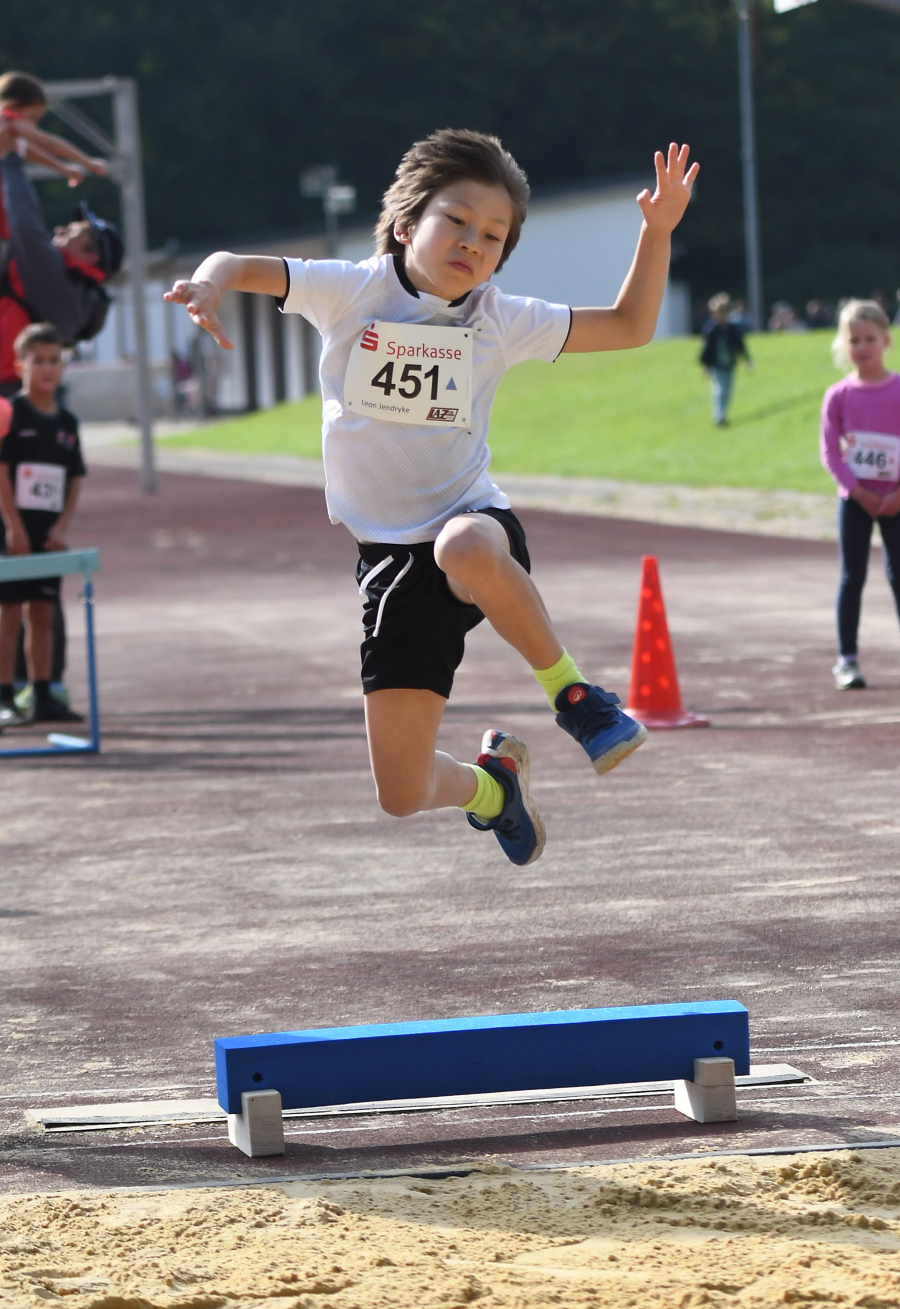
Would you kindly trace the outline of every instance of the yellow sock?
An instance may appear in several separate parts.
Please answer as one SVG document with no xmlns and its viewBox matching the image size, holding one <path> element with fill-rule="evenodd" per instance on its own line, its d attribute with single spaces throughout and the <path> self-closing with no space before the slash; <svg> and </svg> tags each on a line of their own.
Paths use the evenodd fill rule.
<svg viewBox="0 0 900 1309">
<path fill-rule="evenodd" d="M 484 822 L 498 816 L 501 812 L 506 801 L 506 795 L 502 786 L 483 768 L 475 764 L 468 764 L 476 776 L 477 788 L 471 801 L 459 807 L 464 811 L 473 813 L 476 818 Z"/>
<path fill-rule="evenodd" d="M 535 677 L 547 694 L 551 707 L 555 709 L 555 700 L 560 691 L 573 683 L 580 682 L 587 683 L 587 680 L 578 669 L 570 655 L 564 649 L 561 658 L 551 667 L 544 670 L 533 669 Z"/>
</svg>

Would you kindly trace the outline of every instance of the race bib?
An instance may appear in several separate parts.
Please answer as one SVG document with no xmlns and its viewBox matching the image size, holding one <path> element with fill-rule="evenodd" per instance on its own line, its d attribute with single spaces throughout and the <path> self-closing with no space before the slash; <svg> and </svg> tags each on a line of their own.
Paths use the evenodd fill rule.
<svg viewBox="0 0 900 1309">
<path fill-rule="evenodd" d="M 889 434 L 866 432 L 850 432 L 843 439 L 843 460 L 859 479 L 893 482 L 900 481 L 900 437 Z"/>
<path fill-rule="evenodd" d="M 53 513 L 61 513 L 64 507 L 66 479 L 66 470 L 62 466 L 37 463 L 20 463 L 16 470 L 15 502 L 18 507 L 25 510 L 40 510 Z"/>
<path fill-rule="evenodd" d="M 422 426 L 432 425 L 466 427 L 470 426 L 473 366 L 472 329 L 466 328 L 392 323 L 373 321 L 352 348 L 344 382 L 344 406 L 346 410 L 384 421 Z"/>
</svg>

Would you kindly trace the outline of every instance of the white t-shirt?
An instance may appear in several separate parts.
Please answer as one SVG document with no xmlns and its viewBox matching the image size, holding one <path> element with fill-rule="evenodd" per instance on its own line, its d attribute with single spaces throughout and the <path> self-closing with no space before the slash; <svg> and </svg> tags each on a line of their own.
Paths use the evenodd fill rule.
<svg viewBox="0 0 900 1309">
<path fill-rule="evenodd" d="M 281 310 L 303 314 L 323 336 L 320 376 L 323 400 L 323 445 L 327 505 L 332 522 L 345 524 L 358 541 L 409 544 L 434 540 L 446 522 L 459 513 L 490 507 L 509 508 L 509 500 L 490 479 L 487 439 L 491 406 L 502 375 L 511 366 L 528 359 L 555 360 L 565 344 L 571 321 L 570 308 L 536 299 L 509 296 L 490 285 L 477 288 L 457 303 L 416 291 L 406 277 L 399 258 L 384 254 L 362 262 L 285 260 L 289 286 Z M 344 380 L 352 347 L 374 320 L 467 328 L 473 332 L 473 383 L 470 427 L 418 426 L 379 420 L 344 408 Z"/>
</svg>

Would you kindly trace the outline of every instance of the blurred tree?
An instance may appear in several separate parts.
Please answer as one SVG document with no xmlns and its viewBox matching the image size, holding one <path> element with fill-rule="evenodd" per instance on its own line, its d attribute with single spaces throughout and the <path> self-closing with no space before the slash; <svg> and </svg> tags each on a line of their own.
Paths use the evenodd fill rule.
<svg viewBox="0 0 900 1309">
<path fill-rule="evenodd" d="M 539 188 L 617 175 L 647 176 L 653 149 L 673 139 L 687 140 L 703 165 L 697 198 L 677 238 L 682 251 L 674 269 L 702 297 L 723 286 L 738 295 L 743 281 L 735 32 L 731 0 L 527 0 L 446 0 L 417 8 L 391 0 L 271 0 L 254 7 L 235 0 L 133 0 L 128 6 L 105 0 L 6 0 L 0 39 L 0 68 L 21 67 L 48 79 L 129 73 L 139 79 L 151 243 L 174 239 L 195 247 L 318 221 L 317 205 L 298 196 L 297 174 L 312 164 L 335 161 L 359 190 L 361 210 L 373 213 L 402 152 L 414 138 L 443 125 L 467 125 L 499 133 Z M 900 17 L 832 0 L 778 18 L 759 0 L 756 70 L 764 265 L 768 298 L 836 297 L 900 283 L 897 241 L 900 195 L 892 172 L 900 140 Z M 64 187 L 48 183 L 48 200 L 61 214 L 72 202 Z M 98 203 L 112 198 L 92 182 Z"/>
</svg>

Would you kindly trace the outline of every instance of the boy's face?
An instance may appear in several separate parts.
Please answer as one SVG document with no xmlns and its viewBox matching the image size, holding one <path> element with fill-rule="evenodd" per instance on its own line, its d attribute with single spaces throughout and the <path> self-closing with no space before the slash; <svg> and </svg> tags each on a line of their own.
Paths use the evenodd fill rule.
<svg viewBox="0 0 900 1309">
<path fill-rule="evenodd" d="M 60 347 L 55 344 L 37 342 L 30 347 L 24 357 L 16 360 L 16 370 L 22 379 L 23 389 L 29 396 L 46 402 L 53 401 L 61 380 L 64 366 Z"/>
<path fill-rule="evenodd" d="M 409 228 L 395 227 L 395 236 L 405 247 L 404 264 L 407 275 L 417 289 L 447 300 L 455 300 L 490 278 L 501 258 L 513 217 L 512 204 L 506 189 L 472 180 L 463 180 L 447 186 L 432 197 L 419 219 Z"/>
</svg>

